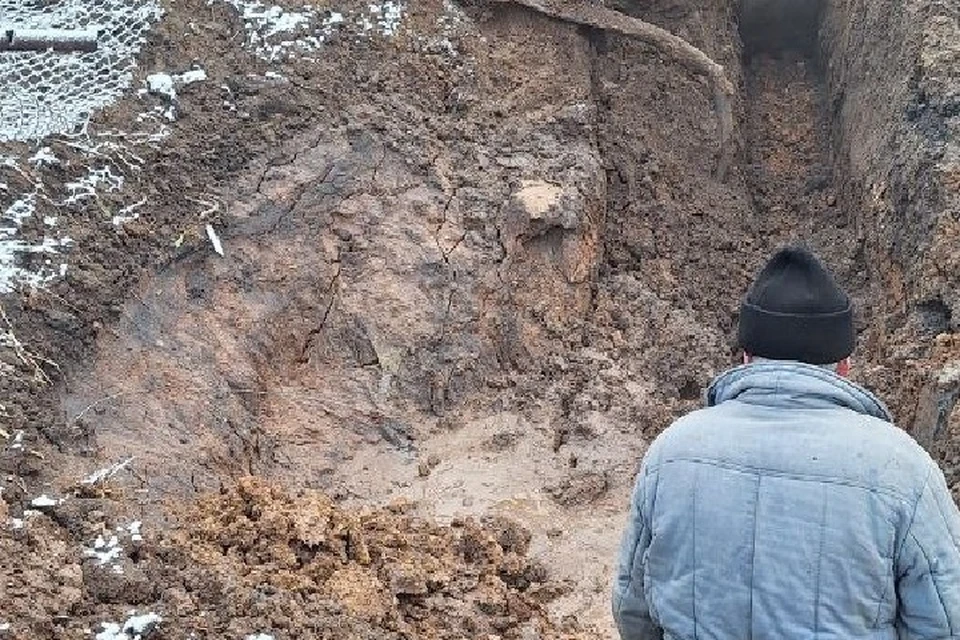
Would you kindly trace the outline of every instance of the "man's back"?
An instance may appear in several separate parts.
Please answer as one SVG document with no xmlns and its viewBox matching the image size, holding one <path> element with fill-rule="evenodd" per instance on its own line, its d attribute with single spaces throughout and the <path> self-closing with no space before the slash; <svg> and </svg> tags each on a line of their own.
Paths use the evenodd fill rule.
<svg viewBox="0 0 960 640">
<path fill-rule="evenodd" d="M 884 408 L 870 393 L 817 366 L 771 362 L 733 370 L 718 380 L 708 393 L 710 407 L 678 420 L 651 445 L 638 481 L 633 520 L 624 538 L 613 608 L 624 638 L 646 638 L 661 629 L 669 638 L 896 638 L 898 627 L 910 633 L 909 637 L 938 638 L 960 635 L 960 521 L 935 463 L 910 437 L 891 424 Z"/>
</svg>

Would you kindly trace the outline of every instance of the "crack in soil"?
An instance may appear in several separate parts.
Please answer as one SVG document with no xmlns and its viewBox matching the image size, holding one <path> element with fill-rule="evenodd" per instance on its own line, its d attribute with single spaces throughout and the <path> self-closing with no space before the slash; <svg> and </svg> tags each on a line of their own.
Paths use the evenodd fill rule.
<svg viewBox="0 0 960 640">
<path fill-rule="evenodd" d="M 297 361 L 300 364 L 305 364 L 309 362 L 309 352 L 313 345 L 315 339 L 324 329 L 329 316 L 336 301 L 337 296 L 335 290 L 340 280 L 342 268 L 342 264 L 338 259 L 335 263 L 337 266 L 337 270 L 325 288 L 322 294 L 323 297 L 330 296 L 319 323 L 315 328 L 310 330 L 307 335 Z"/>
</svg>

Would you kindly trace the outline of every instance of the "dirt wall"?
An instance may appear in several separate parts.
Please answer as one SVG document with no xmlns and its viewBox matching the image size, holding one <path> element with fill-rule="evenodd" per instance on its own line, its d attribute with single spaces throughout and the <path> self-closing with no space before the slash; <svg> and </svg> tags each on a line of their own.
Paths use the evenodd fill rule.
<svg viewBox="0 0 960 640">
<path fill-rule="evenodd" d="M 956 249 L 960 230 L 957 172 L 957 90 L 953 76 L 958 57 L 958 12 L 951 4 L 934 2 L 860 2 L 828 1 L 821 28 L 821 42 L 843 198 L 853 223 L 850 233 L 857 235 L 877 294 L 864 312 L 874 325 L 862 346 L 885 370 L 875 372 L 874 383 L 893 388 L 902 425 L 941 457 L 952 483 L 958 478 L 953 441 L 960 426 L 956 403 L 960 387 L 953 371 L 960 356 L 954 338 L 960 316 L 960 266 Z"/>
</svg>

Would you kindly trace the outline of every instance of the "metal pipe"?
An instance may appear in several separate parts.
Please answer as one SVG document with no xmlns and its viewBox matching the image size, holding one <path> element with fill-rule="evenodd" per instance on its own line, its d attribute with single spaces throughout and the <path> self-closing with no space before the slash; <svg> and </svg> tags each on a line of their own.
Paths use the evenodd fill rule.
<svg viewBox="0 0 960 640">
<path fill-rule="evenodd" d="M 0 51 L 43 51 L 52 50 L 62 52 L 92 52 L 97 50 L 99 37 L 102 32 L 96 28 L 88 29 L 7 29 L 0 29 Z"/>
</svg>

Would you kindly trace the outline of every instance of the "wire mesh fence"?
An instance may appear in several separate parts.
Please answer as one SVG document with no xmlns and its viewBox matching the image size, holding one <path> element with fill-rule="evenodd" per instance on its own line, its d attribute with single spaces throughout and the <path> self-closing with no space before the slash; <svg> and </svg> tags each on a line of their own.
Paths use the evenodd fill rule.
<svg viewBox="0 0 960 640">
<path fill-rule="evenodd" d="M 117 0 L 0 0 L 0 33 L 7 37 L 27 32 L 36 40 L 50 42 L 51 48 L 44 50 L 0 50 L 0 141 L 37 141 L 50 134 L 73 132 L 80 128 L 92 112 L 113 102 L 130 86 L 136 57 L 150 28 L 160 16 L 161 9 L 157 1 Z M 63 51 L 54 46 L 59 34 L 65 31 L 96 33 L 96 51 Z"/>
<path fill-rule="evenodd" d="M 146 138 L 138 131 L 93 133 L 87 128 L 91 114 L 117 101 L 131 87 L 138 54 L 148 33 L 163 13 L 158 0 L 0 0 L 0 293 L 7 293 L 19 286 L 38 286 L 66 272 L 64 253 L 73 242 L 56 224 L 63 207 L 83 206 L 85 200 L 97 197 L 97 188 L 116 189 L 125 176 L 138 168 L 134 148 Z M 51 179 L 50 171 L 56 171 L 65 155 L 82 156 L 69 173 L 59 172 L 60 180 Z M 25 236 L 21 227 L 30 220 L 35 230 L 39 220 L 44 233 Z"/>
</svg>

